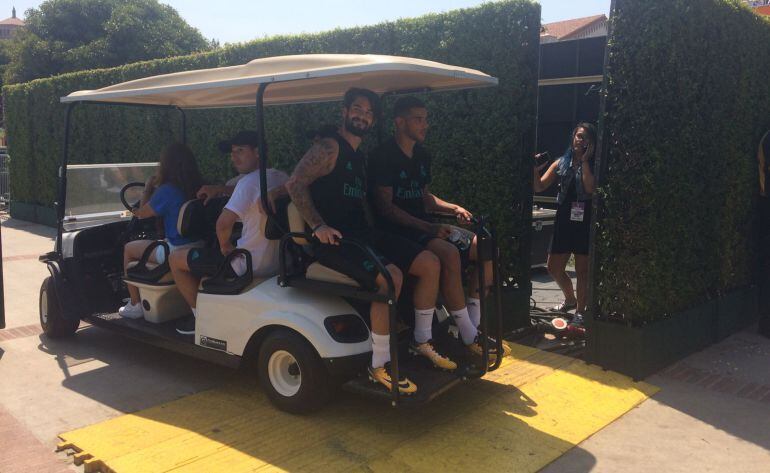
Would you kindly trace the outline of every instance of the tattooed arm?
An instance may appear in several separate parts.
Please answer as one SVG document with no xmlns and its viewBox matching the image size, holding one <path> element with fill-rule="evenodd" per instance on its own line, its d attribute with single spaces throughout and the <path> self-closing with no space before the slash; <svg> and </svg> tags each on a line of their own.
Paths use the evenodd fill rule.
<svg viewBox="0 0 770 473">
<path fill-rule="evenodd" d="M 327 226 L 313 204 L 310 187 L 315 180 L 330 173 L 334 169 L 339 151 L 339 145 L 335 140 L 328 138 L 319 140 L 310 148 L 297 165 L 286 185 L 289 195 L 306 222 L 315 230 L 316 237 L 323 243 L 334 244 L 336 238 L 342 237 L 337 230 Z"/>
</svg>

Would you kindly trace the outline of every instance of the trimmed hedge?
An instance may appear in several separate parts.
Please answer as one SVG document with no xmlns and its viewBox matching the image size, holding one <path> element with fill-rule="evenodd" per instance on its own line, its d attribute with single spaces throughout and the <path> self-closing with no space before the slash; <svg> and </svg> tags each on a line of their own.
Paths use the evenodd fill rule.
<svg viewBox="0 0 770 473">
<path fill-rule="evenodd" d="M 755 239 L 757 180 L 756 150 L 761 136 L 770 126 L 770 87 L 766 78 L 770 67 L 770 24 L 736 1 L 714 0 L 616 0 L 609 41 L 608 88 L 605 128 L 608 145 L 606 171 L 599 186 L 604 208 L 597 233 L 596 249 L 598 265 L 594 285 L 598 317 L 610 316 L 638 326 L 686 310 L 751 283 L 756 246 Z"/>
<path fill-rule="evenodd" d="M 3 88 L 13 166 L 12 195 L 19 201 L 51 206 L 55 198 L 56 170 L 61 154 L 65 108 L 58 98 L 76 90 L 97 88 L 133 79 L 178 71 L 242 64 L 255 58 L 293 54 L 320 53 L 365 53 L 410 56 L 479 69 L 501 79 L 497 89 L 435 94 L 427 98 L 433 125 L 427 143 L 436 158 L 432 189 L 439 195 L 462 203 L 473 211 L 491 214 L 498 223 L 504 256 L 509 265 L 509 275 L 528 282 L 528 264 L 519 237 L 526 234 L 528 220 L 527 203 L 531 201 L 531 163 L 536 107 L 540 6 L 528 0 L 515 0 L 486 4 L 480 7 L 369 26 L 310 35 L 274 37 L 197 55 L 137 63 L 115 68 L 74 73 Z M 75 108 L 71 163 L 154 161 L 163 145 L 179 135 L 180 121 L 174 112 L 91 105 Z M 306 132 L 323 123 L 338 123 L 339 104 L 323 104 L 268 108 L 267 129 L 272 164 L 289 171 L 309 145 Z M 188 111 L 188 142 L 198 157 L 202 171 L 210 180 L 220 181 L 231 174 L 229 163 L 216 152 L 214 143 L 242 128 L 254 126 L 253 109 Z"/>
</svg>

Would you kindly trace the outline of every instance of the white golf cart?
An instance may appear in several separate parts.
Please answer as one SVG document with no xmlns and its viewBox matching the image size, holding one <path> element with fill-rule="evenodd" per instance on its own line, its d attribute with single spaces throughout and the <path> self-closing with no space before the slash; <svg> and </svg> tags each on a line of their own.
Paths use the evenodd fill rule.
<svg viewBox="0 0 770 473">
<path fill-rule="evenodd" d="M 180 317 L 190 317 L 165 264 L 159 266 L 148 263 L 149 250 L 125 278 L 122 257 L 124 243 L 136 238 L 157 239 L 153 224 L 132 219 L 130 213 L 145 179 L 154 173 L 154 164 L 68 165 L 71 112 L 76 105 L 101 104 L 175 108 L 183 115 L 186 109 L 255 106 L 260 145 L 262 189 L 266 188 L 267 151 L 264 138 L 263 106 L 340 100 L 348 87 L 365 87 L 385 96 L 402 93 L 465 89 L 495 85 L 498 80 L 478 71 L 410 58 L 366 55 L 305 55 L 258 59 L 241 66 L 175 73 L 126 82 L 97 90 L 75 92 L 61 99 L 67 105 L 63 159 L 59 171 L 57 212 L 59 225 L 55 250 L 40 257 L 52 274 L 42 284 L 40 295 L 40 318 L 43 329 L 50 338 L 74 335 L 81 320 L 174 351 L 233 367 L 255 360 L 260 383 L 275 406 L 290 412 L 308 412 L 322 406 L 336 386 L 402 404 L 425 403 L 464 379 L 479 376 L 498 367 L 502 358 L 489 356 L 488 351 L 502 353 L 497 247 L 492 233 L 482 219 L 475 224 L 481 258 L 494 261 L 495 317 L 494 332 L 483 305 L 482 331 L 495 339 L 483 337 L 484 355 L 481 361 L 466 360 L 454 374 L 435 370 L 407 354 L 408 330 L 390 338 L 393 376 L 406 372 L 420 388 L 414 396 L 400 396 L 395 383 L 392 392 L 370 382 L 364 375 L 371 355 L 367 305 L 376 300 L 390 304 L 391 334 L 400 326 L 391 278 L 373 252 L 356 241 L 342 240 L 342 244 L 362 246 L 391 285 L 387 297 L 362 289 L 354 280 L 315 263 L 306 245 L 312 239 L 302 218 L 290 202 L 282 202 L 267 220 L 267 238 L 280 239 L 280 275 L 266 279 L 253 278 L 251 272 L 233 279 L 218 275 L 201 283 L 194 337 L 177 334 L 174 327 Z M 192 201 L 180 213 L 178 228 L 183 235 L 196 235 L 217 244 L 212 225 L 221 209 Z M 137 320 L 121 318 L 116 312 L 126 296 L 125 283 L 139 287 L 146 318 Z M 450 321 L 444 318 L 438 330 L 449 345 L 460 346 L 450 333 Z M 236 250 L 224 264 L 234 257 L 248 252 Z"/>
</svg>

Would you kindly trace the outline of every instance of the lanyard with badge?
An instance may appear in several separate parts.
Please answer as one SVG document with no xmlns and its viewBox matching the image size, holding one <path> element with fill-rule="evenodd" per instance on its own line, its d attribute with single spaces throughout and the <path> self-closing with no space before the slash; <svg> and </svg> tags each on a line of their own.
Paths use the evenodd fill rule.
<svg viewBox="0 0 770 473">
<path fill-rule="evenodd" d="M 571 203 L 570 220 L 574 222 L 583 222 L 585 215 L 585 208 L 586 202 L 577 201 Z M 577 182 L 574 184 L 578 185 Z"/>
<path fill-rule="evenodd" d="M 578 201 L 579 202 L 572 202 L 570 214 L 570 220 L 576 222 L 583 222 L 585 214 L 585 207 L 586 203 Z"/>
</svg>

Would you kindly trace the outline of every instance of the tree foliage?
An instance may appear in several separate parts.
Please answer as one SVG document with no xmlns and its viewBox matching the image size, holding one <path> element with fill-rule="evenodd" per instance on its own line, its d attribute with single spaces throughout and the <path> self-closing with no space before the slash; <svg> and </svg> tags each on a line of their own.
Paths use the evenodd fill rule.
<svg viewBox="0 0 770 473">
<path fill-rule="evenodd" d="M 532 156 L 536 106 L 540 7 L 530 0 L 513 0 L 486 4 L 481 7 L 358 28 L 340 29 L 324 33 L 276 37 L 188 56 L 135 63 L 115 68 L 80 72 L 4 87 L 12 161 L 12 193 L 17 201 L 52 206 L 55 199 L 56 173 L 62 150 L 65 109 L 58 98 L 80 89 L 92 89 L 156 74 L 243 64 L 256 58 L 295 54 L 326 53 L 357 53 L 386 54 L 427 59 L 481 70 L 498 78 L 500 86 L 476 90 L 437 93 L 423 96 L 429 107 L 433 123 L 427 144 L 435 158 L 432 188 L 439 196 L 458 202 L 476 213 L 490 215 L 497 225 L 507 275 L 522 283 L 528 282 L 527 239 L 531 201 Z M 94 163 L 157 160 L 158 152 L 167 141 L 180 138 L 180 117 L 178 111 L 154 110 L 98 105 L 79 105 L 73 113 L 70 163 Z M 267 107 L 266 125 L 271 165 L 290 172 L 310 144 L 306 132 L 339 120 L 339 103 Z M 187 142 L 195 152 L 202 172 L 211 181 L 221 181 L 232 173 L 229 162 L 216 150 L 216 142 L 242 129 L 255 127 L 254 110 L 241 109 L 187 110 Z M 388 134 L 392 120 L 384 118 L 384 132 Z"/>
<path fill-rule="evenodd" d="M 156 0 L 47 0 L 36 9 L 29 9 L 26 13 L 26 28 L 19 31 L 7 45 L 9 61 L 4 74 L 5 83 L 23 82 L 73 71 L 115 66 L 143 60 L 182 55 L 209 49 L 214 45 L 204 38 L 198 30 L 187 24 L 172 7 L 160 3 Z"/>
</svg>

